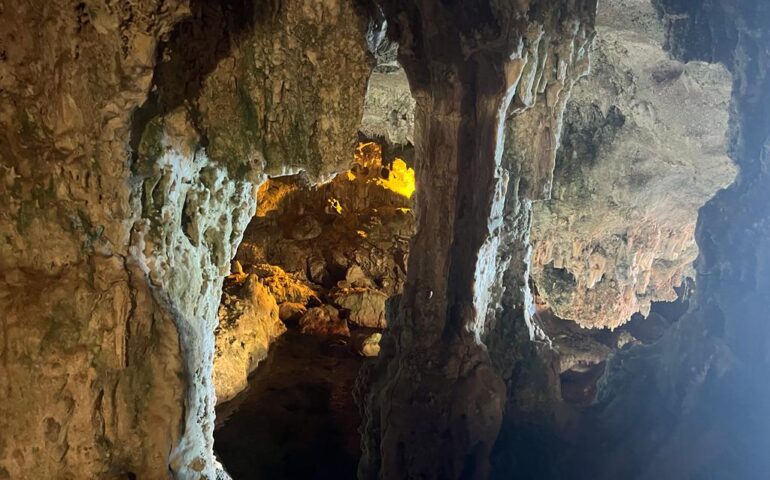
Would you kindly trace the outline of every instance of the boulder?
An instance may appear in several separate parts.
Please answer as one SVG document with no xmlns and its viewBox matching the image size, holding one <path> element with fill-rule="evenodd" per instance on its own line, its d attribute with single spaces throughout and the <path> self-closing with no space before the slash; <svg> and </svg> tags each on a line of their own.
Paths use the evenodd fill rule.
<svg viewBox="0 0 770 480">
<path fill-rule="evenodd" d="M 307 311 L 306 306 L 302 304 L 293 302 L 285 302 L 279 305 L 279 317 L 281 321 L 288 325 L 296 325 L 302 317 Z"/>
<path fill-rule="evenodd" d="M 374 283 L 370 277 L 366 275 L 362 268 L 358 265 L 354 264 L 347 269 L 345 280 L 349 286 L 353 287 L 357 287 L 370 288 L 374 287 Z"/>
<path fill-rule="evenodd" d="M 332 298 L 336 304 L 349 313 L 349 321 L 354 324 L 362 327 L 381 328 L 385 328 L 387 325 L 385 314 L 385 303 L 388 296 L 381 292 L 370 288 L 350 288 L 339 290 L 333 294 Z"/>
<path fill-rule="evenodd" d="M 302 241 L 315 239 L 320 236 L 323 230 L 321 225 L 317 219 L 309 215 L 305 215 L 297 221 L 291 231 L 291 238 Z"/>
<path fill-rule="evenodd" d="M 382 333 L 373 333 L 373 334 L 364 339 L 359 352 L 362 356 L 367 357 L 378 357 L 380 350 L 380 341 L 382 337 Z"/>
<path fill-rule="evenodd" d="M 300 332 L 304 334 L 327 336 L 335 335 L 350 336 L 350 332 L 346 320 L 339 318 L 339 311 L 331 305 L 325 305 L 323 306 L 310 308 L 299 320 Z"/>
<path fill-rule="evenodd" d="M 225 286 L 219 313 L 219 323 L 215 333 L 215 346 L 213 380 L 218 403 L 229 400 L 246 387 L 248 376 L 267 355 L 270 344 L 287 329 L 279 319 L 279 310 L 274 297 L 255 275 L 250 274 L 241 285 L 233 282 Z"/>
<path fill-rule="evenodd" d="M 316 296 L 316 292 L 309 287 L 302 281 L 292 274 L 288 273 L 281 268 L 277 266 L 266 264 L 259 264 L 250 266 L 249 270 L 257 275 L 275 298 L 277 303 L 291 302 L 294 303 L 306 304 L 310 298 Z"/>
</svg>

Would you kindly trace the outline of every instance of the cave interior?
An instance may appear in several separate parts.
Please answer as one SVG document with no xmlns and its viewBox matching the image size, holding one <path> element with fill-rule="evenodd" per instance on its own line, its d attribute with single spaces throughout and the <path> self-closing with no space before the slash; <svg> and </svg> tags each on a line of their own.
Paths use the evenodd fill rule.
<svg viewBox="0 0 770 480">
<path fill-rule="evenodd" d="M 765 0 L 474 0 L 85 0 L 0 0 L 0 389 L 0 479 L 320 479 L 762 480 L 770 477 L 770 164 L 770 3 Z"/>
</svg>

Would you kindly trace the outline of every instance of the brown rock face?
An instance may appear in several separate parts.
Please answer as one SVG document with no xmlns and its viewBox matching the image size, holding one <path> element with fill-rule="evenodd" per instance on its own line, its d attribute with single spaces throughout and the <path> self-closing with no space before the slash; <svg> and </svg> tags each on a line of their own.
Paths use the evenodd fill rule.
<svg viewBox="0 0 770 480">
<path fill-rule="evenodd" d="M 309 308 L 299 321 L 300 332 L 304 334 L 327 336 L 337 335 L 349 337 L 350 331 L 346 321 L 340 318 L 338 310 L 330 305 L 322 305 L 324 306 Z"/>
<path fill-rule="evenodd" d="M 214 394 L 212 383 L 214 331 L 223 278 L 255 205 L 255 187 L 265 174 L 303 169 L 314 175 L 327 175 L 349 161 L 361 113 L 369 66 L 364 38 L 366 25 L 350 2 L 325 2 L 309 9 L 298 3 L 210 2 L 150 1 L 111 2 L 22 1 L 2 6 L 0 17 L 0 200 L 5 207 L 0 215 L 0 344 L 0 478 L 215 478 L 212 445 Z"/>
<path fill-rule="evenodd" d="M 628 321 L 636 311 L 648 315 L 651 302 L 675 299 L 674 288 L 682 283 L 684 275 L 692 275 L 691 265 L 697 254 L 694 236 L 697 211 L 712 195 L 732 181 L 735 169 L 726 154 L 726 137 L 730 76 L 723 66 L 698 62 L 683 63 L 669 58 L 663 50 L 663 26 L 650 3 L 643 0 L 614 0 L 600 3 L 591 72 L 576 85 L 565 114 L 560 151 L 557 156 L 552 199 L 534 204 L 532 236 L 532 274 L 540 293 L 557 315 L 586 327 L 616 327 Z"/>
<path fill-rule="evenodd" d="M 279 317 L 285 324 L 296 325 L 301 317 L 304 315 L 307 310 L 304 304 L 288 302 L 281 304 L 279 308 Z"/>
<path fill-rule="evenodd" d="M 414 171 L 397 157 L 389 163 L 384 160 L 379 145 L 367 141 L 358 145 L 352 169 L 339 174 L 328 182 L 314 185 L 301 175 L 270 180 L 259 191 L 257 213 L 248 228 L 237 256 L 244 265 L 253 265 L 257 268 L 275 268 L 318 289 L 329 290 L 337 286 L 375 289 L 392 295 L 400 292 L 403 286 L 409 239 L 414 227 L 411 196 L 414 188 Z M 279 298 L 279 303 L 286 301 L 305 303 L 305 300 Z"/>
<path fill-rule="evenodd" d="M 497 3 L 440 2 L 431 0 L 415 3 L 383 2 L 393 36 L 400 42 L 399 58 L 407 74 L 417 105 L 414 137 L 417 180 L 417 231 L 411 242 L 405 291 L 388 322 L 378 366 L 365 374 L 366 384 L 361 386 L 365 410 L 364 457 L 358 474 L 365 478 L 484 478 L 489 472 L 489 456 L 500 428 L 505 397 L 505 382 L 493 368 L 481 339 L 487 332 L 487 314 L 494 318 L 495 305 L 501 294 L 500 279 L 511 260 L 510 249 L 503 253 L 497 249 L 509 236 L 503 224 L 505 214 L 520 215 L 519 174 L 523 165 L 537 170 L 523 196 L 547 188 L 559 128 L 542 129 L 542 120 L 556 128 L 573 81 L 586 68 L 585 50 L 592 36 L 593 2 L 574 2 L 558 8 L 544 2 Z M 510 155 L 503 160 L 503 128 L 518 131 Z M 515 261 L 523 262 L 527 244 L 522 242 Z M 527 151 L 533 134 L 541 140 Z"/>
<path fill-rule="evenodd" d="M 226 283 L 219 309 L 219 324 L 215 333 L 216 340 L 214 359 L 213 380 L 217 403 L 229 400 L 246 387 L 248 375 L 257 367 L 258 363 L 266 358 L 270 344 L 287 329 L 279 318 L 279 310 L 274 297 L 255 275 L 250 274 L 239 284 Z"/>
</svg>

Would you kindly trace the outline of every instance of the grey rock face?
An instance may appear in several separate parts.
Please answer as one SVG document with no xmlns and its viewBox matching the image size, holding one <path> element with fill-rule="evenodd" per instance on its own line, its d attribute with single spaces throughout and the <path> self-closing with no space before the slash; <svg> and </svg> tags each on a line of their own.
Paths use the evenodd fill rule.
<svg viewBox="0 0 770 480">
<path fill-rule="evenodd" d="M 768 367 L 768 284 L 770 220 L 768 178 L 770 135 L 768 75 L 770 30 L 763 19 L 770 15 L 770 5 L 764 2 L 722 1 L 694 3 L 663 0 L 654 2 L 665 20 L 667 48 L 679 59 L 721 62 L 730 69 L 733 79 L 729 143 L 730 156 L 739 168 L 737 180 L 719 193 L 700 210 L 695 235 L 700 251 L 696 266 L 696 290 L 689 312 L 651 348 L 634 348 L 620 353 L 609 364 L 601 389 L 597 420 L 607 436 L 597 440 L 613 439 L 613 447 L 604 458 L 616 458 L 616 452 L 634 453 L 618 462 L 598 464 L 586 472 L 595 478 L 618 478 L 632 473 L 640 478 L 685 478 L 706 475 L 718 478 L 760 478 L 770 471 L 770 460 L 754 447 L 767 444 L 769 424 L 765 412 L 770 386 L 764 372 Z M 632 427 L 640 422 L 650 426 L 642 432 Z"/>
<path fill-rule="evenodd" d="M 369 80 L 364 106 L 364 112 L 360 129 L 363 134 L 371 138 L 377 138 L 390 145 L 405 145 L 413 143 L 414 115 L 415 101 L 412 97 L 406 73 L 397 64 L 391 71 L 383 72 L 377 71 L 373 72 Z"/>
<path fill-rule="evenodd" d="M 532 242 L 534 250 L 532 274 L 540 293 L 558 316 L 586 326 L 614 328 L 626 322 L 634 312 L 648 313 L 652 301 L 673 300 L 684 275 L 692 275 L 692 264 L 697 254 L 694 233 L 698 209 L 721 188 L 728 186 L 736 171 L 725 150 L 731 77 L 722 65 L 672 60 L 663 49 L 663 26 L 650 4 L 643 0 L 605 1 L 599 6 L 596 43 L 592 52 L 591 74 L 577 83 L 565 114 L 562 140 L 556 163 L 552 199 L 534 204 Z"/>
</svg>

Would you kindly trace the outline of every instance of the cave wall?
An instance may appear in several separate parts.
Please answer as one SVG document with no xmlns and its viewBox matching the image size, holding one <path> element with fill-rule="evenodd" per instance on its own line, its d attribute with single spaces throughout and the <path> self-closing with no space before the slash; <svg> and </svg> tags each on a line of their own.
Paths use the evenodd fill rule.
<svg viewBox="0 0 770 480">
<path fill-rule="evenodd" d="M 0 199 L 6 207 L 0 217 L 0 308 L 3 312 L 0 359 L 0 478 L 113 478 L 132 474 L 140 478 L 214 478 L 212 440 L 214 397 L 211 374 L 216 314 L 224 275 L 255 206 L 255 189 L 266 175 L 303 169 L 316 178 L 326 176 L 350 163 L 369 69 L 365 15 L 352 3 L 183 2 L 153 1 L 84 3 L 25 1 L 3 6 L 0 22 L 0 172 Z"/>
<path fill-rule="evenodd" d="M 138 0 L 119 3 L 27 0 L 3 5 L 0 17 L 0 200 L 0 322 L 0 478 L 191 478 L 214 477 L 212 442 L 214 392 L 211 381 L 216 311 L 229 262 L 255 209 L 255 190 L 265 177 L 304 170 L 316 181 L 349 165 L 370 68 L 366 40 L 373 38 L 363 12 L 350 2 L 226 2 Z M 490 474 L 490 457 L 498 476 L 515 473 L 522 443 L 506 443 L 523 414 L 553 415 L 554 371 L 532 313 L 529 286 L 531 203 L 549 197 L 565 107 L 575 82 L 586 72 L 597 2 L 399 2 L 380 2 L 416 101 L 417 233 L 412 242 L 405 293 L 393 301 L 380 361 L 364 373 L 358 394 L 365 413 L 362 478 L 481 478 Z M 695 236 L 701 251 L 696 265 L 698 292 L 690 313 L 656 345 L 622 351 L 612 362 L 592 418 L 610 447 L 602 458 L 579 448 L 576 463 L 599 478 L 718 475 L 761 479 L 769 466 L 762 452 L 770 427 L 763 409 L 770 387 L 762 377 L 768 366 L 767 312 L 769 213 L 767 188 L 770 139 L 767 6 L 755 1 L 707 0 L 697 8 L 680 0 L 659 0 L 655 3 L 667 26 L 667 47 L 679 58 L 723 62 L 733 74 L 729 154 L 739 168 L 738 180 L 701 209 Z M 390 138 L 411 140 L 401 124 Z M 409 115 L 406 98 L 396 114 Z M 580 445 L 598 448 L 590 438 Z"/>
<path fill-rule="evenodd" d="M 707 1 L 697 6 L 688 2 L 663 0 L 654 2 L 666 25 L 667 47 L 678 59 L 722 62 L 733 74 L 730 120 L 729 155 L 739 168 L 737 180 L 700 209 L 695 235 L 700 251 L 696 264 L 696 293 L 689 311 L 661 341 L 650 347 L 625 351 L 610 363 L 596 414 L 597 426 L 606 432 L 605 445 L 614 445 L 605 457 L 618 460 L 593 466 L 603 479 L 633 474 L 637 478 L 765 478 L 770 470 L 770 463 L 765 453 L 770 439 L 766 404 L 770 387 L 767 381 L 768 355 L 768 245 L 770 218 L 767 186 L 770 138 L 770 118 L 766 113 L 770 104 L 767 66 L 770 35 L 766 19 L 770 13 L 770 4 L 753 1 Z M 632 429 L 632 425 L 647 425 L 646 429 Z"/>
<path fill-rule="evenodd" d="M 591 72 L 576 85 L 565 113 L 562 139 L 557 156 L 551 199 L 533 205 L 533 278 L 540 294 L 558 317 L 575 321 L 584 327 L 616 327 L 628 321 L 636 311 L 648 315 L 652 301 L 673 300 L 685 276 L 693 276 L 692 264 L 697 254 L 694 233 L 698 209 L 719 190 L 733 181 L 735 168 L 726 153 L 728 113 L 731 78 L 724 66 L 697 61 L 685 62 L 670 58 L 664 50 L 664 24 L 647 0 L 602 1 L 597 11 L 597 34 L 591 57 Z"/>
<path fill-rule="evenodd" d="M 528 144 L 526 126 L 516 142 L 516 126 L 524 122 L 509 122 L 505 157 L 525 156 L 533 160 L 522 162 L 524 170 L 516 173 L 524 189 L 530 189 L 528 177 L 546 176 L 553 169 L 553 187 L 549 183 L 537 194 L 524 192 L 540 201 L 533 202 L 532 273 L 539 291 L 556 314 L 585 326 L 617 328 L 637 312 L 648 313 L 651 302 L 675 299 L 674 288 L 682 283 L 683 277 L 695 275 L 691 265 L 697 254 L 694 233 L 698 208 L 718 190 L 730 184 L 736 171 L 726 152 L 731 77 L 724 66 L 700 61 L 686 62 L 673 59 L 664 51 L 664 26 L 650 3 L 644 0 L 617 0 L 600 3 L 597 13 L 597 36 L 590 48 L 591 71 L 577 82 L 560 123 L 545 124 L 549 113 L 535 119 L 535 110 L 527 113 L 559 142 L 554 146 L 537 139 Z M 360 131 L 368 137 L 380 139 L 394 149 L 413 143 L 414 104 L 406 74 L 395 60 L 392 44 L 388 45 L 369 81 Z M 543 172 L 527 171 L 530 164 L 537 164 L 537 150 L 546 148 L 557 152 L 555 162 L 545 164 Z M 534 98 L 520 101 L 524 111 Z M 526 75 L 537 75 L 537 69 L 526 71 Z"/>
</svg>

